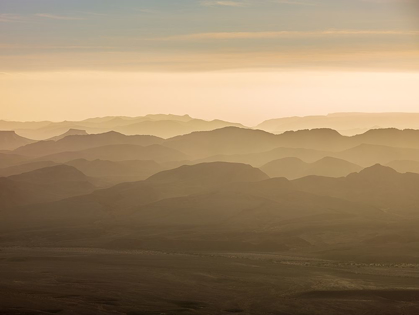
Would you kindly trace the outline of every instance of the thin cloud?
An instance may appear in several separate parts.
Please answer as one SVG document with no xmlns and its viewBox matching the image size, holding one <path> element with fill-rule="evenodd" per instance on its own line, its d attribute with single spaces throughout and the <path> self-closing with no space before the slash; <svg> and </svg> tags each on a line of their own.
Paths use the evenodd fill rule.
<svg viewBox="0 0 419 315">
<path fill-rule="evenodd" d="M 202 1 L 201 4 L 205 6 L 218 6 L 237 7 L 242 7 L 246 5 L 247 4 L 243 2 L 233 1 Z"/>
<path fill-rule="evenodd" d="M 285 0 L 271 0 L 271 2 L 279 4 L 291 5 L 306 6 L 317 6 L 318 4 L 316 3 L 303 1 Z"/>
<path fill-rule="evenodd" d="M 401 31 L 385 30 L 381 31 L 371 30 L 328 30 L 324 31 L 288 31 L 266 32 L 229 32 L 207 33 L 200 33 L 174 36 L 158 39 L 156 40 L 223 40 L 246 39 L 267 39 L 282 38 L 305 37 L 328 36 L 351 36 L 374 35 L 419 35 L 419 31 Z"/>
<path fill-rule="evenodd" d="M 44 18 L 52 19 L 57 20 L 82 20 L 84 19 L 80 17 L 66 16 L 54 15 L 50 14 L 41 13 L 37 14 L 36 15 L 36 16 Z"/>
<path fill-rule="evenodd" d="M 22 16 L 13 14 L 0 14 L 0 22 L 19 22 L 23 21 L 23 20 Z"/>
</svg>

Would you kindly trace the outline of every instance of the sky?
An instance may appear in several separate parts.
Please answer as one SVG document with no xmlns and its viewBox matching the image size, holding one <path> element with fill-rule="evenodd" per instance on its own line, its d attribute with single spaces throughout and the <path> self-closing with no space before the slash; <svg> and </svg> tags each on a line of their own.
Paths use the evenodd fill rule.
<svg viewBox="0 0 419 315">
<path fill-rule="evenodd" d="M 373 112 L 392 111 L 419 112 L 419 0 L 237 0 L 233 1 L 187 0 L 0 0 L 0 119 L 15 120 L 73 120 L 96 116 L 117 115 L 137 116 L 152 113 L 188 114 L 205 119 L 227 119 L 254 125 L 262 120 L 276 117 L 358 111 Z"/>
</svg>

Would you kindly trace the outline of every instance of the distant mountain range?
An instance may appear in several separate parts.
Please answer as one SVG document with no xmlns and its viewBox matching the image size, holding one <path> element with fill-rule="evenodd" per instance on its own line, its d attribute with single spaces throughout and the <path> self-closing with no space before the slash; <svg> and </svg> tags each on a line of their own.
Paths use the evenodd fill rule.
<svg viewBox="0 0 419 315">
<path fill-rule="evenodd" d="M 351 136 L 356 134 L 360 134 L 372 129 L 394 128 L 401 129 L 419 129 L 419 113 L 334 113 L 327 115 L 308 116 L 302 117 L 287 117 L 275 119 L 270 119 L 260 124 L 255 128 L 278 134 L 292 130 L 297 130 L 321 128 L 328 128 L 336 130 L 341 134 Z"/>
<path fill-rule="evenodd" d="M 0 122 L 2 128 L 16 127 L 18 131 L 0 131 L 0 246 L 63 246 L 176 251 L 228 251 L 289 252 L 329 259 L 340 257 L 384 257 L 386 252 L 395 250 L 408 260 L 414 260 L 419 244 L 417 228 L 419 221 L 419 129 L 376 128 L 353 136 L 344 135 L 319 123 L 323 128 L 307 129 L 313 121 L 307 118 L 291 120 L 303 130 L 288 130 L 279 134 L 221 121 L 201 121 L 187 116 L 152 115 L 138 118 L 122 117 L 93 118 L 81 122 L 41 123 L 22 123 Z M 349 127 L 359 116 L 363 126 L 367 126 L 368 119 L 379 119 L 383 122 L 397 114 L 366 115 L 356 114 L 329 115 L 328 122 L 346 119 Z M 21 131 L 48 138 L 38 141 L 25 138 Z M 273 128 L 278 120 L 262 125 L 266 129 Z"/>
<path fill-rule="evenodd" d="M 393 128 L 400 129 L 419 129 L 419 114 L 413 113 L 336 113 L 323 116 L 289 117 L 268 120 L 256 126 L 246 126 L 240 123 L 217 120 L 209 121 L 190 117 L 189 115 L 149 115 L 137 117 L 115 116 L 88 119 L 80 121 L 46 122 L 26 122 L 0 121 L 0 130 L 9 131 L 15 131 L 18 135 L 28 139 L 43 140 L 57 140 L 68 135 L 94 134 L 115 131 L 128 135 L 153 135 L 165 139 L 198 131 L 208 131 L 228 127 L 234 127 L 263 130 L 270 133 L 279 134 L 289 131 L 294 131 L 310 129 L 333 129 L 344 135 L 350 136 L 364 133 L 369 130 Z"/>
<path fill-rule="evenodd" d="M 17 135 L 15 131 L 0 131 L 0 150 L 13 150 L 25 145 L 36 142 L 34 140 L 28 139 Z"/>
<path fill-rule="evenodd" d="M 355 172 L 362 170 L 362 167 L 344 160 L 330 157 L 325 157 L 313 163 L 307 163 L 295 157 L 290 157 L 271 161 L 260 168 L 263 171 L 271 177 L 284 177 L 288 179 L 294 179 L 302 177 L 315 175 L 316 176 L 339 177 L 343 177 Z"/>
<path fill-rule="evenodd" d="M 104 133 L 111 131 L 115 131 L 129 135 L 152 135 L 164 138 L 168 138 L 197 131 L 206 131 L 231 126 L 240 127 L 244 127 L 242 124 L 216 120 L 209 121 L 193 118 L 188 115 L 181 116 L 173 115 L 149 115 L 138 117 L 125 117 L 121 116 L 97 118 L 88 119 L 81 121 L 47 122 L 24 122 L 0 121 L 0 130 L 11 130 L 15 131 L 20 135 L 31 139 L 42 140 L 48 139 L 55 140 L 63 137 L 62 134 L 82 134 L 75 132 L 76 130 L 91 134 Z"/>
<path fill-rule="evenodd" d="M 130 240 L 137 240 L 141 249 L 155 248 L 167 250 L 222 250 L 283 251 L 294 250 L 303 251 L 308 248 L 321 257 L 328 257 L 327 248 L 335 248 L 334 255 L 370 250 L 373 255 L 379 255 L 374 247 L 381 236 L 387 240 L 381 246 L 398 238 L 385 236 L 389 234 L 396 235 L 402 230 L 417 236 L 413 222 L 417 222 L 419 201 L 417 190 L 419 183 L 419 174 L 401 174 L 388 167 L 376 165 L 340 178 L 310 176 L 291 181 L 283 178 L 270 178 L 258 169 L 242 164 L 216 162 L 187 166 L 161 172 L 143 181 L 121 184 L 107 189 L 95 190 L 88 179 L 70 167 L 54 167 L 2 179 L 0 183 L 7 197 L 2 199 L 3 209 L 9 209 L 1 214 L 2 238 L 8 240 L 17 232 L 38 234 L 38 242 L 77 244 L 79 234 L 88 235 L 89 243 L 98 246 L 122 246 Z M 397 245 L 407 253 L 412 237 Z M 56 201 L 50 196 L 67 196 L 73 197 Z M 85 194 L 77 197 L 84 184 Z M 40 229 L 55 233 L 38 233 Z M 32 185 L 35 178 L 39 185 Z"/>
</svg>

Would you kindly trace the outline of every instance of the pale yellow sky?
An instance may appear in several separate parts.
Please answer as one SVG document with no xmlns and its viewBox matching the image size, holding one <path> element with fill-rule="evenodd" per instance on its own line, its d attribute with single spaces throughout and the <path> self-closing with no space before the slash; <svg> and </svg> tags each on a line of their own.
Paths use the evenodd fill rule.
<svg viewBox="0 0 419 315">
<path fill-rule="evenodd" d="M 151 113 L 187 114 L 206 119 L 217 118 L 255 124 L 265 119 L 282 116 L 320 114 L 345 111 L 381 112 L 386 111 L 419 111 L 418 81 L 419 71 L 419 2 L 415 0 L 238 0 L 226 1 L 200 0 L 141 0 L 70 0 L 0 0 L 0 119 L 17 120 L 73 120 L 106 115 L 143 115 Z"/>
<path fill-rule="evenodd" d="M 0 118 L 10 120 L 77 120 L 96 116 L 119 115 L 135 116 L 156 113 L 189 114 L 198 118 L 211 119 L 216 118 L 242 122 L 249 125 L 254 125 L 268 118 L 298 115 L 325 114 L 332 112 L 419 112 L 419 72 L 381 72 L 305 71 L 298 70 L 278 71 L 233 71 L 173 73 L 156 72 L 150 73 L 116 72 L 48 72 L 14 73 L 0 75 L 0 94 L 3 102 L 0 108 Z"/>
</svg>

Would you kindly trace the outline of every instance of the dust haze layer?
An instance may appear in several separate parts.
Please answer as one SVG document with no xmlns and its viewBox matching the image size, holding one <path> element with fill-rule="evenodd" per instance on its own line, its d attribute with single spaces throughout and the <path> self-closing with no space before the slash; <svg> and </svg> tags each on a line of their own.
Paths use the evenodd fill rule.
<svg viewBox="0 0 419 315">
<path fill-rule="evenodd" d="M 226 313 L 261 314 L 358 314 L 362 312 L 401 314 L 416 314 L 419 310 L 419 234 L 416 227 L 419 222 L 419 130 L 415 129 L 415 115 L 390 114 L 337 114 L 321 117 L 292 118 L 268 121 L 255 128 L 218 121 L 203 121 L 186 116 L 164 115 L 92 118 L 81 122 L 3 122 L 0 143 L 0 244 L 1 286 L 0 311 L 9 314 L 41 312 L 94 314 L 99 307 L 104 315 L 117 312 L 124 314 L 203 314 Z M 32 271 L 30 278 L 22 271 L 30 265 Z M 353 134 L 341 132 L 344 128 L 358 129 Z M 344 121 L 341 130 L 332 129 Z"/>
</svg>

